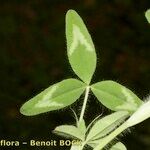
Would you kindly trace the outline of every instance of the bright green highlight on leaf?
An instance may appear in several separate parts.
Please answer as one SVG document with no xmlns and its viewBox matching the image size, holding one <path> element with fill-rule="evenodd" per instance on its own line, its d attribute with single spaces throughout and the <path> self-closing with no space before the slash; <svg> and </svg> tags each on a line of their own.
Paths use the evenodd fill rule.
<svg viewBox="0 0 150 150">
<path fill-rule="evenodd" d="M 148 9 L 145 14 L 146 18 L 150 24 L 150 9 Z"/>
<path fill-rule="evenodd" d="M 94 94 L 103 105 L 110 109 L 115 111 L 124 110 L 132 113 L 137 110 L 137 109 L 143 102 L 131 91 L 125 87 L 121 85 L 120 84 L 113 81 L 107 80 L 109 81 L 105 81 L 99 82 L 93 85 L 92 86 L 91 88 Z"/>
<path fill-rule="evenodd" d="M 73 10 L 69 10 L 67 13 L 66 18 L 66 30 L 67 46 L 67 50 L 69 61 L 73 70 L 78 76 L 80 78 L 86 83 L 89 84 L 91 80 L 96 67 L 96 55 L 94 45 L 92 41 L 91 37 L 84 23 L 78 14 Z"/>
<path fill-rule="evenodd" d="M 20 110 L 22 114 L 29 116 L 35 115 L 46 112 L 60 109 L 72 104 L 73 103 L 77 100 L 84 91 L 85 89 L 85 84 L 78 80 L 74 79 L 68 79 L 60 82 L 51 86 L 36 96 L 34 97 L 23 105 Z"/>
<path fill-rule="evenodd" d="M 120 142 L 117 143 L 113 146 L 112 147 L 110 150 L 127 150 L 124 144 Z"/>
</svg>

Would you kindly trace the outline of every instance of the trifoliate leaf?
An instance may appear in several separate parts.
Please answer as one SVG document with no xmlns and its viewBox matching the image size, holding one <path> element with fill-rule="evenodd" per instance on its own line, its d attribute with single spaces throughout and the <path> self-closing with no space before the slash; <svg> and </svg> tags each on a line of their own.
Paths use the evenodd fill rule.
<svg viewBox="0 0 150 150">
<path fill-rule="evenodd" d="M 132 91 L 121 85 L 113 81 L 101 81 L 103 82 L 99 82 L 91 86 L 91 90 L 92 90 L 94 94 L 103 105 L 112 110 L 116 111 L 123 110 L 128 111 L 132 113 L 136 111 L 139 106 L 143 103 Z"/>
<path fill-rule="evenodd" d="M 66 30 L 67 46 L 67 50 L 69 61 L 73 70 L 78 76 L 80 78 L 86 83 L 89 84 L 90 82 L 96 67 L 96 55 L 94 45 L 92 41 L 91 37 L 84 23 L 78 14 L 73 10 L 69 10 L 66 15 Z"/>
<path fill-rule="evenodd" d="M 58 83 L 53 85 L 46 89 L 42 92 L 28 101 L 21 107 L 20 112 L 25 115 L 30 116 L 35 115 L 46 112 L 60 109 L 72 104 L 73 103 L 78 99 L 85 89 L 85 84 L 82 82 L 78 80 L 74 79 L 66 79 L 68 80 L 64 80 Z"/>
<path fill-rule="evenodd" d="M 130 114 L 126 111 L 120 111 L 113 113 L 107 116 L 102 118 L 103 119 L 100 119 L 93 125 L 88 134 L 86 140 L 90 142 L 89 143 L 92 141 L 97 140 L 95 139 L 99 139 L 105 136 L 115 129 L 118 125 L 124 121 L 124 119 L 128 117 L 129 115 Z"/>
</svg>

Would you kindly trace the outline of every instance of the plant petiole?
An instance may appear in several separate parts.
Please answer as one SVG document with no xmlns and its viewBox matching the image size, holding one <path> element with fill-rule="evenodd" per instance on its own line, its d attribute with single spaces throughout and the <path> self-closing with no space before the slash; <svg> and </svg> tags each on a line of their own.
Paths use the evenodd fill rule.
<svg viewBox="0 0 150 150">
<path fill-rule="evenodd" d="M 83 119 L 83 118 L 85 111 L 86 106 L 89 94 L 90 88 L 90 86 L 87 86 L 85 91 L 85 95 L 83 104 L 80 116 L 79 120 L 79 124 Z"/>
</svg>

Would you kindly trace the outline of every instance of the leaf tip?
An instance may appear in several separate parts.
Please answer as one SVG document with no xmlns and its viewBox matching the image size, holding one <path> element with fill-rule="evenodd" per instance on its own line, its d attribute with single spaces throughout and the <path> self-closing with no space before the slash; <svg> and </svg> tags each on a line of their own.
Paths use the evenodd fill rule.
<svg viewBox="0 0 150 150">
<path fill-rule="evenodd" d="M 150 23 L 150 9 L 149 9 L 145 12 L 145 16 L 148 22 Z"/>
<path fill-rule="evenodd" d="M 22 105 L 20 109 L 20 113 L 25 116 L 31 116 L 36 115 L 32 113 L 31 114 L 30 109 L 26 108 L 26 103 Z"/>
<path fill-rule="evenodd" d="M 66 22 L 68 20 L 69 21 L 73 19 L 74 18 L 79 17 L 78 13 L 74 10 L 73 9 L 69 9 L 66 14 Z"/>
<path fill-rule="evenodd" d="M 75 10 L 71 9 L 69 9 L 66 14 L 67 15 L 77 14 L 77 12 Z"/>
<path fill-rule="evenodd" d="M 26 108 L 25 110 L 24 106 L 25 105 L 21 106 L 20 111 L 21 114 L 26 115 Z"/>
</svg>

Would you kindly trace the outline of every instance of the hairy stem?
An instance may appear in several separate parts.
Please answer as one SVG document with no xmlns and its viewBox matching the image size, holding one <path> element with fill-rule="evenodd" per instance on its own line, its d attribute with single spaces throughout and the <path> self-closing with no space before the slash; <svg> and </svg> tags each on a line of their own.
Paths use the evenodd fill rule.
<svg viewBox="0 0 150 150">
<path fill-rule="evenodd" d="M 83 118 L 85 111 L 88 98 L 90 89 L 90 86 L 87 86 L 85 91 L 85 95 L 83 104 L 80 116 L 78 124 L 79 123 L 83 120 Z M 84 142 L 83 141 L 82 145 L 78 146 L 74 146 L 72 145 L 70 150 L 82 150 L 84 147 L 86 143 Z"/>
<path fill-rule="evenodd" d="M 83 118 L 85 111 L 86 106 L 89 94 L 90 88 L 90 86 L 87 86 L 86 88 L 84 100 L 81 112 L 79 120 L 80 123 L 83 119 Z"/>
<path fill-rule="evenodd" d="M 124 123 L 111 133 L 107 136 L 99 141 L 99 145 L 93 150 L 101 150 L 110 142 L 117 136 L 122 132 L 128 128 L 126 121 L 125 123 Z"/>
</svg>

